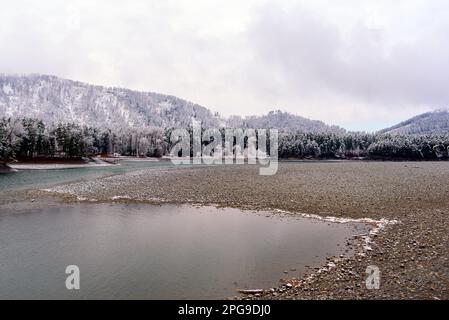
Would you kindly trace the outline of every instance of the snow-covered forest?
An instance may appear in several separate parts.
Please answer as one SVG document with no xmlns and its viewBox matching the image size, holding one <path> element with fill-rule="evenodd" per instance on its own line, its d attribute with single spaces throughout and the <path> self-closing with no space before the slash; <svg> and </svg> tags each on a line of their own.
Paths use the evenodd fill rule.
<svg viewBox="0 0 449 320">
<path fill-rule="evenodd" d="M 110 129 L 101 129 L 69 123 L 62 123 L 52 126 L 46 126 L 41 120 L 26 118 L 16 120 L 3 118 L 0 122 L 0 156 L 1 160 L 20 158 L 53 157 L 57 156 L 69 158 L 91 156 L 99 154 L 110 154 L 117 153 L 122 155 L 141 156 L 162 156 L 167 150 L 165 143 L 164 130 L 157 127 L 147 127 L 143 129 L 135 130 L 120 131 L 120 134 Z"/>
<path fill-rule="evenodd" d="M 58 157 L 69 158 L 94 156 L 99 154 L 159 157 L 168 154 L 172 146 L 170 139 L 171 133 L 174 128 L 166 128 L 151 126 L 135 129 L 118 130 L 108 129 L 101 129 L 89 126 L 83 126 L 71 123 L 60 123 L 56 125 L 45 125 L 42 120 L 27 118 L 18 119 L 2 118 L 0 122 L 0 160 L 5 161 L 16 159 L 47 157 Z M 307 133 L 289 130 L 279 132 L 279 158 L 288 158 L 342 159 L 359 157 L 377 159 L 401 159 L 424 160 L 449 159 L 449 135 L 401 135 L 350 133 Z M 223 147 L 225 142 L 223 132 Z"/>
<path fill-rule="evenodd" d="M 380 133 L 399 134 L 432 134 L 449 133 L 449 109 L 440 109 L 432 112 L 427 112 L 416 116 L 398 124 L 392 127 L 381 130 Z"/>
<path fill-rule="evenodd" d="M 312 120 L 285 112 L 273 111 L 265 115 L 244 117 L 236 116 L 225 118 L 200 105 L 172 96 L 149 92 L 142 92 L 119 88 L 97 86 L 59 78 L 54 76 L 40 75 L 18 76 L 0 74 L 0 117 L 15 118 L 31 117 L 37 119 L 42 119 L 45 124 L 51 125 L 55 123 L 75 123 L 81 125 L 91 126 L 103 130 L 109 128 L 113 124 L 116 130 L 126 131 L 131 128 L 151 126 L 165 128 L 176 127 L 185 127 L 191 124 L 191 119 L 194 118 L 205 126 L 210 127 L 221 127 L 226 126 L 238 128 L 274 128 L 297 129 L 306 132 L 330 132 L 341 133 L 345 130 L 336 126 L 330 126 L 321 121 Z"/>
<path fill-rule="evenodd" d="M 378 134 L 355 133 L 335 134 L 284 133 L 280 135 L 279 148 L 279 157 L 284 158 L 292 157 L 295 158 L 339 158 L 343 159 L 348 158 L 391 159 L 426 160 L 448 159 L 449 147 L 449 135 L 400 135 Z"/>
</svg>

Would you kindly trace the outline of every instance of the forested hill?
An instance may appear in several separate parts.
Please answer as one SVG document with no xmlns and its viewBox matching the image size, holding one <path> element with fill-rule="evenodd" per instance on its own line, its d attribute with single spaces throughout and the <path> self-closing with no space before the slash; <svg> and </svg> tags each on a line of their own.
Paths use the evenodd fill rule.
<svg viewBox="0 0 449 320">
<path fill-rule="evenodd" d="M 202 121 L 204 127 L 215 127 L 220 126 L 258 128 L 274 128 L 305 132 L 322 133 L 343 133 L 343 129 L 333 126 L 329 126 L 322 122 L 279 111 L 275 111 L 263 116 L 238 117 L 234 116 L 227 119 L 220 117 L 204 107 L 176 97 L 156 93 L 132 91 L 127 89 L 96 86 L 46 75 L 13 76 L 9 75 L 0 75 L 0 117 L 9 118 L 29 118 L 40 119 L 49 125 L 60 123 L 72 123 L 104 129 L 125 130 L 133 128 L 149 127 L 158 127 L 163 129 L 190 126 L 192 117 Z"/>
<path fill-rule="evenodd" d="M 321 121 L 316 120 L 312 120 L 296 115 L 278 110 L 269 112 L 267 115 L 259 116 L 250 116 L 243 118 L 237 116 L 231 117 L 227 120 L 227 124 L 229 127 L 248 128 L 257 128 L 271 129 L 273 128 L 288 132 L 320 133 L 327 133 L 342 134 L 346 132 L 346 130 L 337 126 L 330 126 Z"/>
<path fill-rule="evenodd" d="M 381 130 L 379 133 L 394 134 L 449 134 L 449 110 L 437 110 L 439 111 L 430 112 L 419 115 L 398 124 L 392 127 Z"/>
<path fill-rule="evenodd" d="M 73 123 L 101 128 L 113 128 L 113 129 L 148 126 L 164 127 L 181 127 L 190 125 L 192 116 L 200 120 L 206 125 L 213 126 L 218 125 L 218 120 L 208 109 L 193 103 L 171 96 L 154 93 L 133 91 L 127 89 L 96 86 L 74 81 L 59 78 L 54 76 L 40 75 L 18 76 L 0 75 L 0 115 L 7 118 L 20 118 L 25 117 L 41 119 L 47 124 L 56 123 Z"/>
</svg>

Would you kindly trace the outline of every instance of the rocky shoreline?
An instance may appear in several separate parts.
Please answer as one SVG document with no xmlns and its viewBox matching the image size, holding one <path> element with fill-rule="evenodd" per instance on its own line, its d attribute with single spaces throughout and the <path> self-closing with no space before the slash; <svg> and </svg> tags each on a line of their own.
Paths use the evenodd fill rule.
<svg viewBox="0 0 449 320">
<path fill-rule="evenodd" d="M 449 299 L 449 200 L 447 196 L 449 192 L 449 168 L 445 162 L 357 162 L 319 163 L 280 163 L 279 172 L 273 176 L 258 176 L 258 167 L 245 165 L 190 168 L 151 169 L 92 181 L 61 186 L 33 193 L 48 194 L 57 194 L 69 201 L 172 203 L 188 203 L 266 210 L 279 210 L 294 214 L 304 213 L 327 217 L 359 219 L 363 218 L 395 220 L 401 223 L 388 225 L 382 232 L 375 234 L 369 248 L 364 255 L 356 255 L 350 258 L 329 257 L 320 270 L 310 270 L 307 276 L 297 279 L 287 274 L 283 286 L 238 297 L 248 299 Z M 368 290 L 365 284 L 367 266 L 377 266 L 381 273 L 380 290 Z"/>
</svg>

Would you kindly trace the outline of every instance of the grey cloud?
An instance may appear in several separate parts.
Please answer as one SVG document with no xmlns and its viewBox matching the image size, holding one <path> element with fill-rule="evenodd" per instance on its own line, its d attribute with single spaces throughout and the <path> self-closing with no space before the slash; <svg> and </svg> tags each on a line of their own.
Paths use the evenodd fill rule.
<svg viewBox="0 0 449 320">
<path fill-rule="evenodd" d="M 361 102 L 378 103 L 388 107 L 397 104 L 411 108 L 417 105 L 427 104 L 434 107 L 449 105 L 449 91 L 446 84 L 449 83 L 449 43 L 445 40 L 449 31 L 449 22 L 446 18 L 431 28 L 423 27 L 426 32 L 415 37 L 412 43 L 403 43 L 399 41 L 390 47 L 385 46 L 387 36 L 383 29 L 370 28 L 360 23 L 353 26 L 348 34 L 343 34 L 340 26 L 327 21 L 315 13 L 306 11 L 299 7 L 291 11 L 283 11 L 275 5 L 268 5 L 262 9 L 250 31 L 250 37 L 255 50 L 268 67 L 281 74 L 291 84 L 291 88 L 301 94 L 309 95 L 314 91 L 320 96 L 322 87 L 339 95 L 345 95 L 350 98 L 354 98 Z M 398 19 L 408 19 L 398 13 Z M 443 12 L 435 12 L 436 17 L 441 16 Z"/>
</svg>

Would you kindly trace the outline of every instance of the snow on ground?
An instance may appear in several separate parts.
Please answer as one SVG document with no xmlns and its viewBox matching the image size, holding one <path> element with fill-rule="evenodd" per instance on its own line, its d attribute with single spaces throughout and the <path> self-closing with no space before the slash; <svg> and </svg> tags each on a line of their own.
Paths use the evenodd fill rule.
<svg viewBox="0 0 449 320">
<path fill-rule="evenodd" d="M 10 167 L 17 170 L 42 170 L 63 169 L 79 168 L 94 167 L 99 167 L 112 166 L 115 164 L 105 163 L 107 162 L 103 162 L 101 163 L 97 163 L 75 164 L 9 164 L 9 168 Z"/>
</svg>

